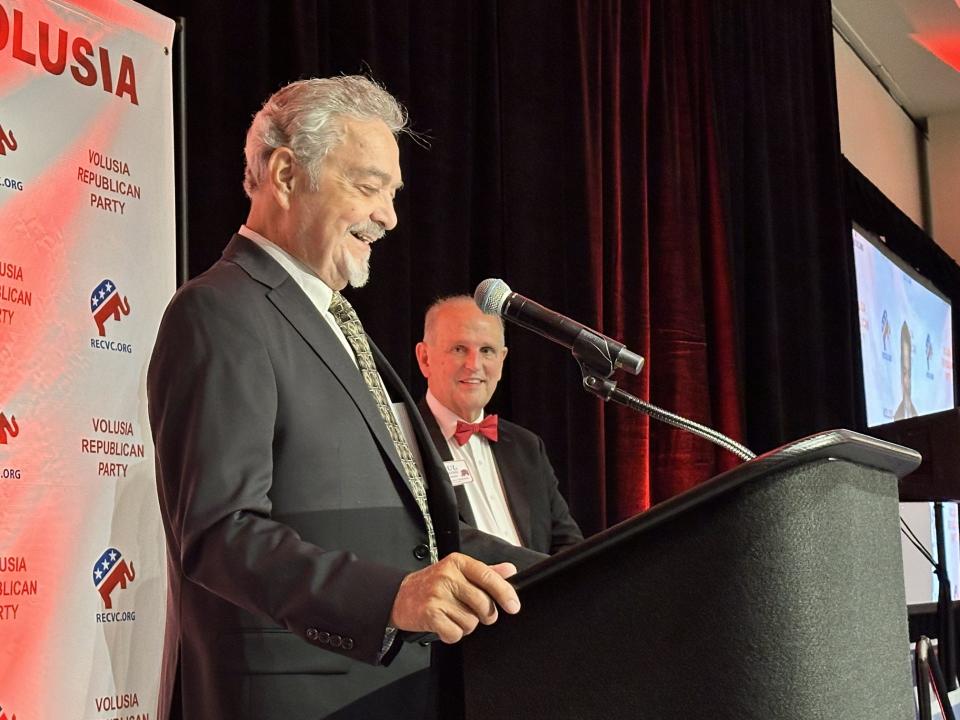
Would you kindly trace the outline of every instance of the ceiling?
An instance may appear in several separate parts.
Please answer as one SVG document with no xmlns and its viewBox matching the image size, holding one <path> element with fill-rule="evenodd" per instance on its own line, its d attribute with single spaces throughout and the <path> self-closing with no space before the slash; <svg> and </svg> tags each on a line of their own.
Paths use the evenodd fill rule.
<svg viewBox="0 0 960 720">
<path fill-rule="evenodd" d="M 834 26 L 886 87 L 893 97 L 915 120 L 960 111 L 960 0 L 832 0 Z"/>
</svg>

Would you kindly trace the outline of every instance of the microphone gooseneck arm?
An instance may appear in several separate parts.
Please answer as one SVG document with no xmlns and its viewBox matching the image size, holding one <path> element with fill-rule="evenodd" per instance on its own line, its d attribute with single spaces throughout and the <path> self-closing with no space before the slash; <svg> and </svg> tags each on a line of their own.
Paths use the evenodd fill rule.
<svg viewBox="0 0 960 720">
<path fill-rule="evenodd" d="M 683 417 L 649 403 L 617 387 L 615 382 L 593 374 L 582 364 L 581 369 L 584 375 L 583 385 L 586 390 L 604 400 L 612 400 L 635 411 L 643 413 L 655 419 L 691 433 L 709 441 L 732 453 L 744 461 L 748 461 L 756 457 L 754 453 L 744 446 L 714 429 Z"/>
</svg>

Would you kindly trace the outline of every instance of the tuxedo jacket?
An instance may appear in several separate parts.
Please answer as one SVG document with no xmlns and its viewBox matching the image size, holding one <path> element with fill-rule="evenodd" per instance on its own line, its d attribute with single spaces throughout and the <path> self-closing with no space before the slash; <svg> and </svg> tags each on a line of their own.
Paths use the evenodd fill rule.
<svg viewBox="0 0 960 720">
<path fill-rule="evenodd" d="M 559 491 L 558 482 L 540 437 L 519 425 L 499 418 L 498 425 L 498 440 L 490 444 L 504 488 L 508 507 L 524 547 L 544 553 L 553 554 L 584 540 L 582 533 L 569 511 L 568 505 Z M 443 460 L 449 461 L 453 459 L 448 443 L 424 397 L 417 403 L 438 452 Z M 460 518 L 469 525 L 475 525 L 475 518 L 463 486 L 456 486 L 455 490 Z"/>
<path fill-rule="evenodd" d="M 179 652 L 183 720 L 431 717 L 433 702 L 427 689 L 429 648 L 397 640 L 380 662 L 385 630 L 401 578 L 429 563 L 425 525 L 384 422 L 352 358 L 296 282 L 256 243 L 237 235 L 212 268 L 180 289 L 165 311 L 148 372 L 149 415 L 156 451 L 158 494 L 167 539 L 169 594 L 159 717 L 166 718 Z M 453 491 L 413 401 L 373 342 L 370 347 L 392 398 L 406 404 L 421 452 L 430 508 L 441 555 L 459 549 L 461 536 Z M 468 529 L 462 537 L 464 551 L 488 563 L 509 560 L 524 568 L 539 558 Z"/>
</svg>

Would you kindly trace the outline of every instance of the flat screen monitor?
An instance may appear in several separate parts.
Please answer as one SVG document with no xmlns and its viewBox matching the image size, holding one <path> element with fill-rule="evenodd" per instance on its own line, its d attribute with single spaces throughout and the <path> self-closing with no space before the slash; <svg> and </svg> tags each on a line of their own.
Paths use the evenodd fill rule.
<svg viewBox="0 0 960 720">
<path fill-rule="evenodd" d="M 889 250 L 881 238 L 854 224 L 852 233 L 857 287 L 864 394 L 868 426 L 873 427 L 903 419 L 954 408 L 952 317 L 950 301 L 915 270 Z M 923 545 L 936 557 L 943 552 L 954 600 L 960 597 L 960 547 L 957 530 L 957 507 L 955 503 L 944 503 L 945 548 L 936 547 L 933 503 L 901 503 L 901 515 L 915 531 Z M 939 590 L 930 562 L 901 537 L 907 604 L 920 604 L 936 601 Z"/>
<path fill-rule="evenodd" d="M 931 284 L 889 250 L 880 238 L 854 225 L 852 235 L 855 261 L 865 401 L 868 427 L 954 408 L 954 395 L 952 321 L 950 301 Z"/>
</svg>

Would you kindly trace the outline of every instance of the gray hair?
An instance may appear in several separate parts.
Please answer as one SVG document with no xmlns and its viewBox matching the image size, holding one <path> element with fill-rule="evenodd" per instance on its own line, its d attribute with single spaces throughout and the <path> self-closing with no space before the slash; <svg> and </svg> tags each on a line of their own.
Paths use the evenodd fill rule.
<svg viewBox="0 0 960 720">
<path fill-rule="evenodd" d="M 406 130 L 408 121 L 407 113 L 397 100 L 376 82 L 362 76 L 340 76 L 329 78 L 312 78 L 291 83 L 274 93 L 254 117 L 246 136 L 244 186 L 245 193 L 251 198 L 263 181 L 269 158 L 277 147 L 289 147 L 299 164 L 307 169 L 315 188 L 319 173 L 320 163 L 327 153 L 342 141 L 345 132 L 342 121 L 344 117 L 365 121 L 380 119 L 396 135 Z"/>
<path fill-rule="evenodd" d="M 460 294 L 441 297 L 434 301 L 428 308 L 425 314 L 424 323 L 423 341 L 431 344 L 429 339 L 433 334 L 436 323 L 437 315 L 442 308 L 450 304 L 459 303 L 467 303 L 475 306 L 479 310 L 473 297 L 467 294 Z M 490 315 L 498 320 L 505 343 L 505 326 L 501 315 Z"/>
</svg>

